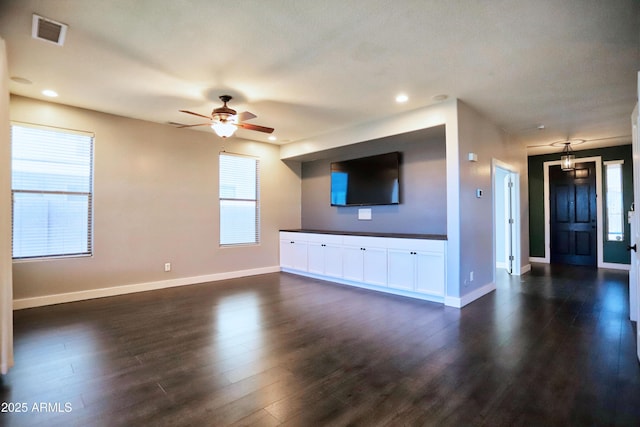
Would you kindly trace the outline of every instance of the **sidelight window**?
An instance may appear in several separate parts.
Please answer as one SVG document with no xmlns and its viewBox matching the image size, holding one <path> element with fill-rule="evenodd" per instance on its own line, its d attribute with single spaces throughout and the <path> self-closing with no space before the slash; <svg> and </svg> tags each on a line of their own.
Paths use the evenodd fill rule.
<svg viewBox="0 0 640 427">
<path fill-rule="evenodd" d="M 620 241 L 624 240 L 624 222 L 623 199 L 623 185 L 622 172 L 623 160 L 618 161 L 610 161 L 604 162 L 605 167 L 606 185 L 606 228 L 608 241 Z"/>
</svg>

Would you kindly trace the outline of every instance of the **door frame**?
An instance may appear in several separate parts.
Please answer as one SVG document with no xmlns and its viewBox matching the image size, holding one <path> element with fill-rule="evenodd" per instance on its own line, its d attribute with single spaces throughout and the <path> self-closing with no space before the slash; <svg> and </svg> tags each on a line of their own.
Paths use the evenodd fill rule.
<svg viewBox="0 0 640 427">
<path fill-rule="evenodd" d="M 512 195 L 511 214 L 514 220 L 512 237 L 511 235 L 513 261 L 511 275 L 519 275 L 523 274 L 523 270 L 521 260 L 521 226 L 520 203 L 520 175 L 516 168 L 508 164 L 496 159 L 492 159 L 492 193 L 496 192 L 496 178 L 497 176 L 496 169 L 501 169 L 507 172 L 511 176 L 513 184 L 512 189 Z M 496 245 L 496 230 L 493 228 L 493 263 L 492 263 L 494 282 L 496 281 L 496 254 L 497 250 Z M 492 227 L 495 227 L 496 219 L 496 198 L 494 193 L 492 202 L 493 208 L 493 216 Z"/>
<path fill-rule="evenodd" d="M 596 223 L 597 245 L 597 268 L 621 268 L 615 264 L 609 263 L 605 264 L 603 260 L 603 238 L 602 234 L 603 226 L 603 212 L 602 169 L 602 160 L 601 156 L 575 158 L 576 163 L 582 163 L 595 162 L 596 172 L 596 199 L 597 219 Z M 561 160 L 549 161 L 543 163 L 544 173 L 544 216 L 545 238 L 545 257 L 539 260 L 545 263 L 550 263 L 550 196 L 549 167 L 557 165 L 561 165 Z"/>
<path fill-rule="evenodd" d="M 640 114 L 637 102 L 631 116 L 632 130 L 633 174 L 634 212 L 632 216 L 633 223 L 631 227 L 632 232 L 630 242 L 631 245 L 638 245 L 640 236 L 640 213 L 635 206 L 640 206 L 640 137 L 638 128 L 640 120 Z M 640 254 L 636 251 L 631 252 L 631 267 L 629 276 L 630 298 L 635 297 L 635 302 L 630 301 L 630 319 L 637 322 L 640 317 L 640 291 L 639 287 L 640 281 Z M 640 328 L 636 322 L 636 351 L 639 362 L 640 360 Z M 638 88 L 638 98 L 640 101 L 640 86 Z M 638 83 L 640 84 L 640 72 L 638 72 Z M 632 310 L 636 311 L 633 314 Z"/>
</svg>

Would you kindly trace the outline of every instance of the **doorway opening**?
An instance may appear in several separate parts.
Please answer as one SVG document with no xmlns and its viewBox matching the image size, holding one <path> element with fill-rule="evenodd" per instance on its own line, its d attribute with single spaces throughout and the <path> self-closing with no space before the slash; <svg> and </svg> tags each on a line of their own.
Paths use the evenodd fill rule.
<svg viewBox="0 0 640 427">
<path fill-rule="evenodd" d="M 549 170 L 550 198 L 550 234 L 551 244 L 550 251 L 551 263 L 591 266 L 595 267 L 597 263 L 597 248 L 596 223 L 597 219 L 595 162 L 581 162 L 575 164 L 575 168 L 568 171 L 563 171 L 560 165 L 551 166 Z"/>
<path fill-rule="evenodd" d="M 520 218 L 519 174 L 507 164 L 494 160 L 493 165 L 493 181 L 494 207 L 493 211 L 494 223 L 494 277 L 497 269 L 502 269 L 510 274 L 521 275 L 520 248 Z"/>
<path fill-rule="evenodd" d="M 566 230 L 562 231 L 563 235 L 559 237 L 552 234 L 552 201 L 552 197 L 558 197 L 552 195 L 553 186 L 552 181 L 552 168 L 561 164 L 560 160 L 544 162 L 544 181 L 545 249 L 545 256 L 542 262 L 549 263 L 553 262 L 574 263 L 569 261 L 557 258 L 554 252 L 559 246 L 575 243 L 576 235 Z M 593 246 L 595 261 L 594 266 L 604 267 L 603 254 L 603 239 L 602 234 L 603 226 L 602 173 L 602 159 L 598 156 L 575 159 L 581 164 L 593 164 L 595 183 L 589 185 L 595 185 L 595 218 L 590 218 L 587 225 L 595 234 L 595 240 L 588 244 Z M 578 238 L 582 247 L 578 253 L 585 253 L 587 234 L 579 234 Z M 576 210 L 582 213 L 586 212 L 585 207 L 580 207 Z M 582 192 L 586 191 L 587 187 L 580 187 L 577 191 Z M 576 192 L 576 187 L 569 187 L 574 189 L 569 191 Z M 574 199 L 567 195 L 567 201 Z M 584 175 L 587 172 L 579 172 Z M 561 200 L 565 200 L 561 194 Z M 586 220 L 582 216 L 581 221 Z M 562 249 L 568 249 L 565 245 Z M 552 246 L 555 247 L 552 252 Z"/>
</svg>

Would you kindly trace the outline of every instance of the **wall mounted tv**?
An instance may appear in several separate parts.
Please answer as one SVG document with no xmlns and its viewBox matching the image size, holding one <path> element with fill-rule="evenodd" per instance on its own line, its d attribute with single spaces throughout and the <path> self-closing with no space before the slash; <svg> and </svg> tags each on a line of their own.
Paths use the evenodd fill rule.
<svg viewBox="0 0 640 427">
<path fill-rule="evenodd" d="M 399 174 L 400 152 L 393 152 L 384 154 L 331 163 L 331 206 L 337 206 L 399 205 Z"/>
</svg>

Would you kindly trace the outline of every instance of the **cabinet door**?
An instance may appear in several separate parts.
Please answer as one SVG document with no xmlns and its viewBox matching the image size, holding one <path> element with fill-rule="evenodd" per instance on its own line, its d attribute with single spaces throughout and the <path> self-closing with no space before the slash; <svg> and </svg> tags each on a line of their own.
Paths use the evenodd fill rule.
<svg viewBox="0 0 640 427">
<path fill-rule="evenodd" d="M 413 257 L 417 257 L 416 273 L 417 271 L 415 292 L 418 292 L 433 295 L 444 296 L 445 290 L 445 259 L 443 253 L 431 252 L 419 252 Z"/>
<path fill-rule="evenodd" d="M 363 282 L 364 256 L 362 248 L 361 247 L 345 246 L 342 251 L 343 257 L 343 278 L 349 280 Z"/>
<path fill-rule="evenodd" d="M 325 249 L 321 243 L 313 242 L 308 243 L 307 271 L 311 273 L 320 274 L 324 274 L 325 259 L 324 254 L 324 249 Z"/>
<path fill-rule="evenodd" d="M 414 289 L 416 273 L 416 256 L 413 251 L 396 249 L 388 249 L 388 286 L 391 288 L 413 291 Z"/>
<path fill-rule="evenodd" d="M 293 268 L 294 264 L 293 242 L 292 244 L 290 240 L 280 240 L 280 266 L 286 268 Z"/>
<path fill-rule="evenodd" d="M 293 248 L 293 268 L 298 270 L 307 271 L 307 253 L 308 243 L 296 241 L 292 244 Z"/>
<path fill-rule="evenodd" d="M 364 256 L 363 269 L 363 281 L 367 283 L 382 286 L 387 286 L 387 251 L 385 248 L 365 247 L 363 252 Z"/>
<path fill-rule="evenodd" d="M 323 248 L 324 258 L 324 272 L 327 276 L 336 277 L 342 277 L 343 273 L 342 246 L 333 244 L 326 244 Z"/>
</svg>

